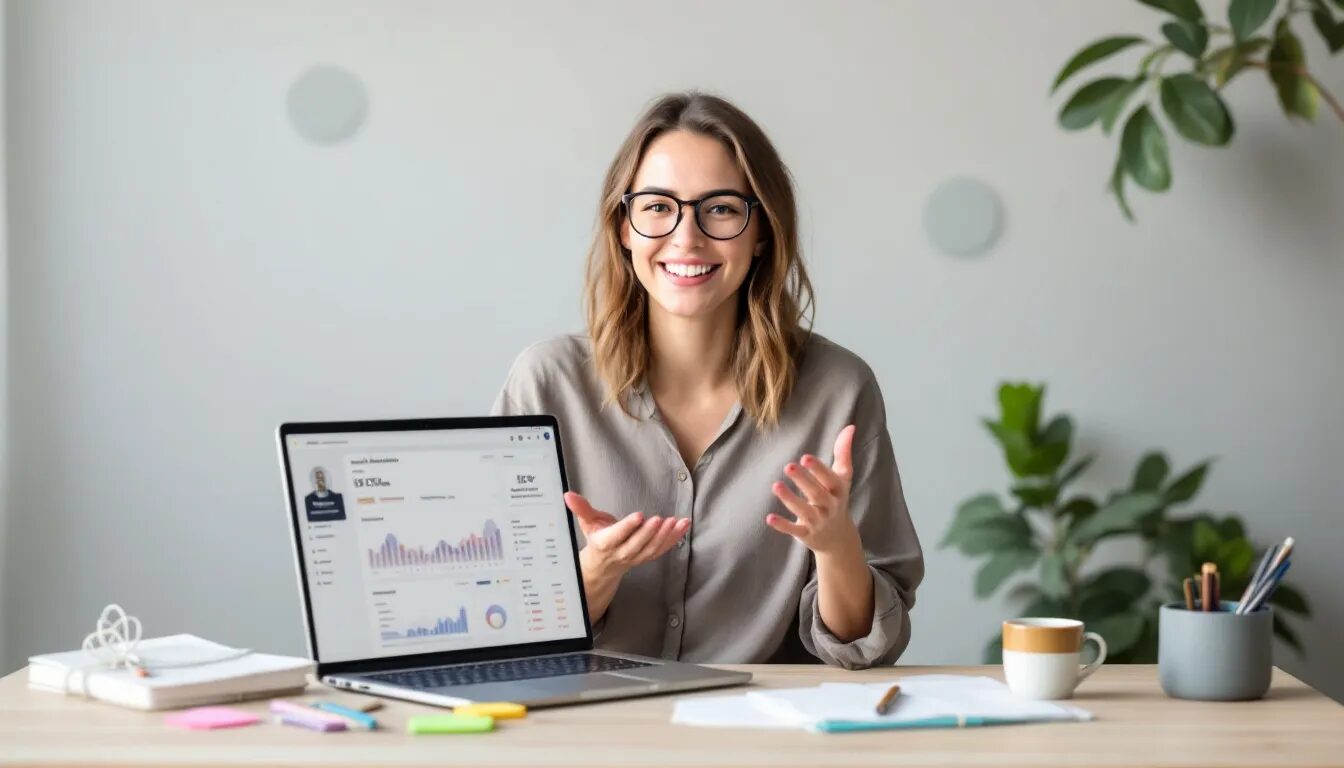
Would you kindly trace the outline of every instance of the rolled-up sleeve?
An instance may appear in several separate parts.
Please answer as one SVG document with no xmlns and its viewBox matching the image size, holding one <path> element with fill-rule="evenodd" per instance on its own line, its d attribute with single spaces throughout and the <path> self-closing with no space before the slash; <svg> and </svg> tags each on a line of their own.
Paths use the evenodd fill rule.
<svg viewBox="0 0 1344 768">
<path fill-rule="evenodd" d="M 854 472 L 850 495 L 850 511 L 858 528 L 873 581 L 873 619 L 868 634 L 849 642 L 842 642 L 826 627 L 819 612 L 817 575 L 814 562 L 799 604 L 799 628 L 801 639 L 808 651 L 826 663 L 852 669 L 895 663 L 908 645 L 911 635 L 910 611 L 915 601 L 915 592 L 924 575 L 922 551 L 905 502 L 891 440 L 885 425 L 885 415 L 879 401 L 877 409 L 882 427 L 878 434 L 857 445 L 853 452 Z"/>
</svg>

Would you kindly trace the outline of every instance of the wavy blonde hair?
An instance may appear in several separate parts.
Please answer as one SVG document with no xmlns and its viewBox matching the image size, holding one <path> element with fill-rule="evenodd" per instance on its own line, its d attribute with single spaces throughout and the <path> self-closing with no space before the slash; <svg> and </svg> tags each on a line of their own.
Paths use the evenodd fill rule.
<svg viewBox="0 0 1344 768">
<path fill-rule="evenodd" d="M 773 428 L 795 383 L 802 350 L 811 331 L 814 295 L 798 247 L 796 203 L 790 173 L 766 135 L 750 117 L 723 98 L 692 91 L 665 95 L 648 107 L 622 144 L 605 177 L 595 236 L 587 258 L 585 294 L 586 314 L 596 370 L 608 393 L 604 403 L 616 403 L 630 416 L 624 397 L 646 376 L 652 362 L 648 337 L 648 297 L 619 238 L 625 215 L 620 198 L 628 191 L 648 145 L 657 137 L 672 130 L 686 130 L 721 140 L 744 171 L 753 194 L 761 200 L 761 235 L 767 246 L 754 260 L 738 296 L 737 326 L 731 354 L 731 368 L 743 409 L 762 428 Z"/>
</svg>

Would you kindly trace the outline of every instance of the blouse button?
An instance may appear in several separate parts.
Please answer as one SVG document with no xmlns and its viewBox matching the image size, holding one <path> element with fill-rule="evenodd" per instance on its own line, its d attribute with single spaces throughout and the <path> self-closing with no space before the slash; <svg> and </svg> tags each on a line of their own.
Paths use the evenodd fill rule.
<svg viewBox="0 0 1344 768">
<path fill-rule="evenodd" d="M 668 622 L 671 627 L 675 628 L 680 626 L 681 622 L 680 618 L 674 614 L 669 616 Z"/>
<path fill-rule="evenodd" d="M 676 474 L 678 481 L 685 482 L 688 476 L 686 472 L 682 470 L 679 470 Z"/>
</svg>

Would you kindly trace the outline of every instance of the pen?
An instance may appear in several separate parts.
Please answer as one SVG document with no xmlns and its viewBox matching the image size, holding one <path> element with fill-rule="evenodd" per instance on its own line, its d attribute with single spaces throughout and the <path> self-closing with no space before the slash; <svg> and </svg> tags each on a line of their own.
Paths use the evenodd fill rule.
<svg viewBox="0 0 1344 768">
<path fill-rule="evenodd" d="M 341 716 L 353 722 L 366 729 L 371 730 L 377 729 L 378 723 L 374 717 L 364 712 L 333 703 L 319 700 L 311 705 L 320 710 Z"/>
<path fill-rule="evenodd" d="M 1239 601 L 1239 606 L 1247 603 L 1254 594 L 1257 586 L 1267 573 L 1269 564 L 1274 558 L 1279 546 L 1274 545 L 1266 549 L 1260 560 Z"/>
<path fill-rule="evenodd" d="M 1259 593 L 1291 554 L 1295 544 L 1294 538 L 1290 536 L 1286 538 L 1284 542 L 1267 567 L 1266 576 L 1257 583 L 1253 592 L 1250 604 L 1243 604 L 1238 606 L 1238 612 L 1243 614 L 1249 612 L 1251 605 L 1256 603 L 1255 595 Z"/>
<path fill-rule="evenodd" d="M 1186 610 L 1189 611 L 1194 611 L 1194 578 L 1188 577 L 1183 580 L 1183 588 Z"/>
<path fill-rule="evenodd" d="M 900 692 L 900 684 L 895 684 L 888 689 L 876 705 L 876 713 L 879 715 L 885 715 Z"/>
</svg>

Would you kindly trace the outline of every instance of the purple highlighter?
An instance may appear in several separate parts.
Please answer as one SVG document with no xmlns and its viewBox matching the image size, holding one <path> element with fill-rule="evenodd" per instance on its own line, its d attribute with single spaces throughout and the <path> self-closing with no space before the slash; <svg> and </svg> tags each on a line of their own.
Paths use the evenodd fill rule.
<svg viewBox="0 0 1344 768">
<path fill-rule="evenodd" d="M 270 702 L 270 711 L 278 716 L 278 722 L 322 732 L 342 731 L 347 729 L 347 722 L 344 718 L 321 711 L 317 709 L 281 700 L 274 700 Z"/>
</svg>

